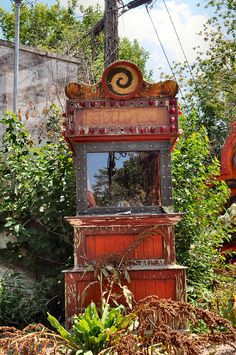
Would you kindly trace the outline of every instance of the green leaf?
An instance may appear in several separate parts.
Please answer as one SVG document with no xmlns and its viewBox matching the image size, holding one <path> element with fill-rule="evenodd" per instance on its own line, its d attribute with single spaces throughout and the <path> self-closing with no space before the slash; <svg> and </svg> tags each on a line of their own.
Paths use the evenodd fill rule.
<svg viewBox="0 0 236 355">
<path fill-rule="evenodd" d="M 63 338 L 70 341 L 71 339 L 72 338 L 70 333 L 62 326 L 61 325 L 56 318 L 52 316 L 49 312 L 48 313 L 47 311 L 48 319 L 50 323 L 59 333 Z"/>
<path fill-rule="evenodd" d="M 78 331 L 82 333 L 83 334 L 88 333 L 92 330 L 91 329 L 88 323 L 85 319 L 81 319 L 76 326 L 76 331 Z"/>
<path fill-rule="evenodd" d="M 22 225 L 18 224 L 14 226 L 14 230 L 17 234 L 19 231 L 21 226 Z"/>
</svg>

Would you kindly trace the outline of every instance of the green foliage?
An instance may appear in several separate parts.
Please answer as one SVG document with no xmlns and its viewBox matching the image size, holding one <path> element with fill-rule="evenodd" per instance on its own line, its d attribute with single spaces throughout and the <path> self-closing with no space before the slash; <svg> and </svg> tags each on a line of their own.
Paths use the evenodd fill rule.
<svg viewBox="0 0 236 355">
<path fill-rule="evenodd" d="M 229 190 L 224 182 L 219 182 L 216 177 L 220 174 L 220 165 L 217 159 L 210 156 L 210 144 L 204 126 L 197 132 L 192 133 L 190 127 L 187 126 L 197 118 L 194 114 L 185 121 L 186 117 L 182 117 L 182 125 L 187 128 L 181 137 L 173 153 L 173 174 L 175 207 L 176 211 L 185 212 L 183 219 L 176 227 L 176 244 L 178 261 L 188 267 L 188 284 L 197 286 L 210 287 L 215 277 L 215 268 L 221 259 L 219 248 L 225 240 L 229 239 L 229 234 L 232 228 L 229 224 L 225 224 L 219 217 L 223 210 L 229 194 Z"/>
<path fill-rule="evenodd" d="M 230 122 L 235 120 L 236 111 L 235 78 L 236 74 L 235 55 L 236 45 L 235 39 L 236 27 L 235 14 L 236 6 L 235 1 L 214 0 L 206 1 L 206 7 L 210 8 L 213 13 L 205 25 L 203 30 L 200 34 L 208 46 L 207 53 L 202 53 L 200 48 L 195 48 L 197 55 L 196 61 L 191 67 L 192 75 L 190 75 L 188 66 L 186 64 L 177 66 L 179 71 L 180 77 L 185 80 L 187 94 L 186 95 L 187 106 L 190 110 L 197 107 L 198 113 L 197 121 L 198 129 L 204 124 L 214 152 L 220 156 L 222 145 L 227 135 Z"/>
<path fill-rule="evenodd" d="M 204 288 L 192 289 L 190 300 L 195 306 L 205 309 L 207 309 L 230 321 L 234 328 L 236 328 L 236 284 L 235 277 L 230 272 L 222 275 L 222 270 L 218 270 L 218 280 L 214 282 L 213 289 L 208 289 Z"/>
<path fill-rule="evenodd" d="M 68 341 L 69 345 L 72 349 L 78 349 L 76 353 L 77 354 L 97 355 L 102 350 L 108 346 L 111 335 L 122 329 L 123 330 L 127 328 L 131 323 L 133 317 L 132 313 L 127 316 L 124 315 L 125 309 L 122 305 L 112 309 L 108 303 L 107 303 L 99 317 L 99 312 L 95 304 L 91 303 L 86 309 L 84 313 L 77 316 L 74 316 L 72 330 L 70 333 L 60 325 L 56 318 L 49 314 L 48 315 L 48 319 L 51 324 L 59 333 L 62 337 Z"/>
<path fill-rule="evenodd" d="M 30 279 L 22 274 L 14 272 L 6 272 L 2 278 L 0 278 L 0 324 L 7 326 L 16 326 L 21 328 L 33 322 L 45 322 L 46 320 L 47 303 L 49 302 L 48 293 L 54 282 L 53 280 L 43 279 L 38 283 L 28 280 Z"/>
<path fill-rule="evenodd" d="M 0 215 L 1 229 L 12 236 L 13 241 L 8 243 L 7 248 L 0 251 L 9 261 L 18 262 L 34 271 L 39 279 L 42 275 L 55 276 L 59 270 L 66 267 L 72 254 L 71 231 L 64 220 L 64 215 L 75 215 L 75 184 L 73 163 L 71 155 L 62 139 L 55 143 L 50 143 L 37 147 L 33 147 L 25 128 L 18 117 L 12 114 L 6 114 L 1 121 L 6 128 L 3 138 L 3 145 L 0 154 Z"/>
<path fill-rule="evenodd" d="M 130 42 L 128 38 L 125 37 L 120 40 L 119 53 L 119 59 L 124 60 L 130 60 L 136 64 L 140 69 L 142 72 L 146 81 L 152 81 L 152 71 L 147 72 L 145 67 L 146 63 L 149 58 L 149 53 L 141 47 L 136 39 L 132 42 Z"/>
<path fill-rule="evenodd" d="M 62 43 L 65 43 L 66 38 L 65 34 L 68 28 L 75 29 L 77 22 L 74 12 L 75 7 L 72 5 L 67 8 L 61 6 L 59 1 L 58 1 L 50 7 L 44 3 L 38 2 L 32 6 L 26 3 L 22 3 L 21 7 L 20 28 L 20 43 L 31 46 L 37 46 L 43 49 L 55 49 L 61 46 Z M 15 32 L 14 25 L 14 11 L 8 13 L 4 8 L 0 8 L 0 22 L 4 38 L 9 41 L 14 41 Z M 14 4 L 12 9 L 14 10 Z"/>
</svg>

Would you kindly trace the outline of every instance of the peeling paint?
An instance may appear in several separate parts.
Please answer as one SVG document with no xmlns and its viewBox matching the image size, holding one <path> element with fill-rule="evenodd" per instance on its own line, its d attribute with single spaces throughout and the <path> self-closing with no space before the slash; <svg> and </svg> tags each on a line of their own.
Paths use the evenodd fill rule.
<svg viewBox="0 0 236 355">
<path fill-rule="evenodd" d="M 88 263 L 96 263 L 96 256 L 107 254 L 106 250 L 110 250 L 110 253 L 121 252 L 125 246 L 128 247 L 132 241 L 136 240 L 142 236 L 144 241 L 140 246 L 140 251 L 136 250 L 133 258 L 130 253 L 128 270 L 131 281 L 127 286 L 134 294 L 136 300 L 154 293 L 161 297 L 179 300 L 185 300 L 186 291 L 185 278 L 186 268 L 175 264 L 174 231 L 174 226 L 181 217 L 181 214 L 175 214 L 171 217 L 164 216 L 134 216 L 130 217 L 98 216 L 86 216 L 68 217 L 66 220 L 74 226 L 74 243 L 75 261 L 73 269 L 65 271 L 66 277 L 66 313 L 70 320 L 71 316 L 90 303 L 91 299 L 96 302 L 100 299 L 99 288 L 94 284 L 85 299 L 85 303 L 81 304 L 81 296 L 84 288 L 96 280 L 93 271 L 85 272 Z M 111 249 L 109 249 L 109 243 L 111 243 Z M 152 257 L 157 253 L 158 257 Z M 147 248 L 142 248 L 144 247 L 146 242 Z M 142 255 L 147 256 L 142 259 Z"/>
</svg>

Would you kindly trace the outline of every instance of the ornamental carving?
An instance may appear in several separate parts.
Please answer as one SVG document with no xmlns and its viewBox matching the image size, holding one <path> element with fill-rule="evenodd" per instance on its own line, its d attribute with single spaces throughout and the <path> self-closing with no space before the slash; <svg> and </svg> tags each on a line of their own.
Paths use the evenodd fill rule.
<svg viewBox="0 0 236 355">
<path fill-rule="evenodd" d="M 72 82 L 65 87 L 65 93 L 69 99 L 96 99 L 101 98 L 126 99 L 144 97 L 156 97 L 160 98 L 171 97 L 175 97 L 178 91 L 178 86 L 176 82 L 172 80 L 161 81 L 157 83 L 149 83 L 144 80 L 141 71 L 134 63 L 127 61 L 116 61 L 110 65 L 104 70 L 101 81 L 99 83 L 92 85 L 87 85 L 82 83 Z"/>
</svg>

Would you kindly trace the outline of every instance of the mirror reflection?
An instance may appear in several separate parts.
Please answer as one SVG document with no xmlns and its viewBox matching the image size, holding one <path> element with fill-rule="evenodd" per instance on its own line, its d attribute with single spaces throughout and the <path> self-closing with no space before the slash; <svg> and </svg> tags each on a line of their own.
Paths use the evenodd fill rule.
<svg viewBox="0 0 236 355">
<path fill-rule="evenodd" d="M 90 207 L 105 207 L 109 206 L 118 207 L 132 207 L 160 205 L 160 190 L 158 174 L 159 170 L 159 152 L 148 151 L 150 152 L 131 152 L 87 153 L 87 179 L 88 203 Z"/>
</svg>

